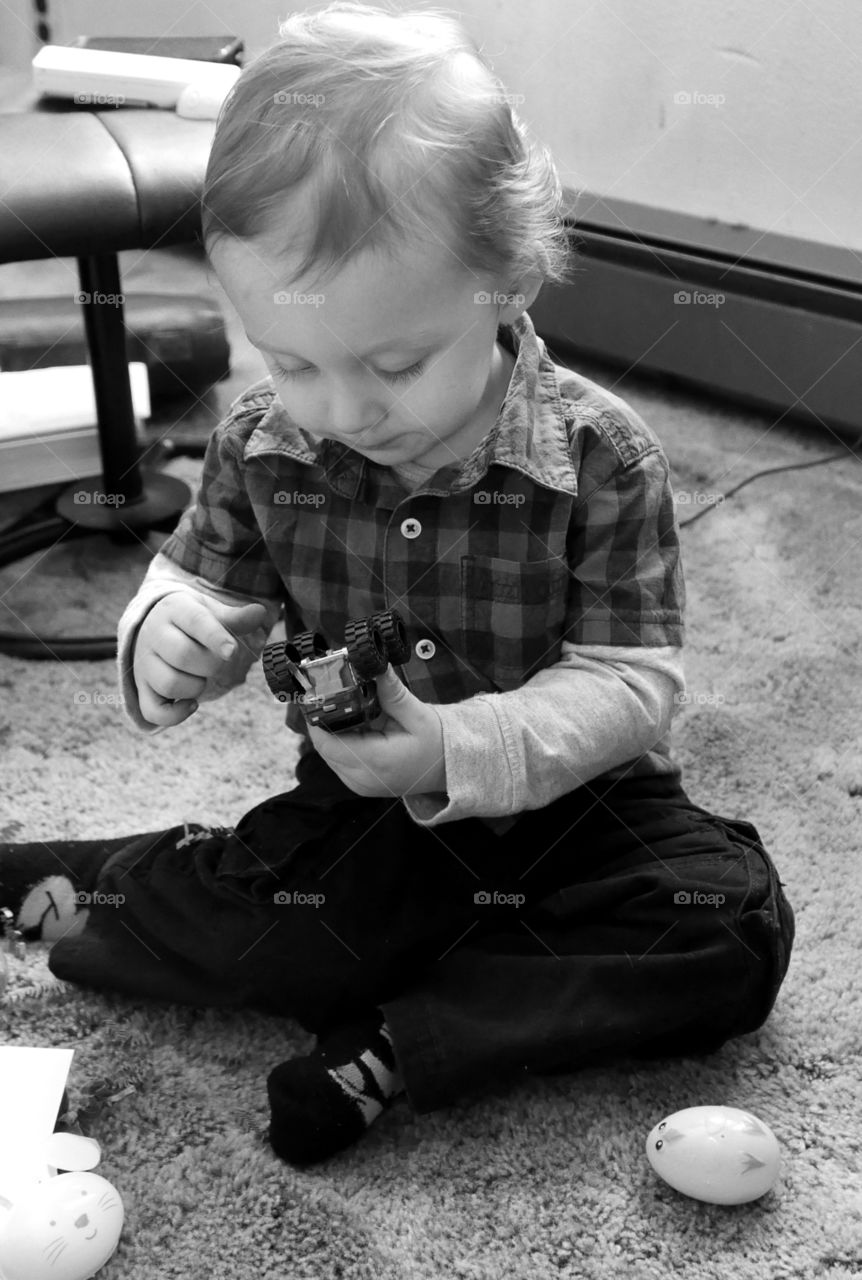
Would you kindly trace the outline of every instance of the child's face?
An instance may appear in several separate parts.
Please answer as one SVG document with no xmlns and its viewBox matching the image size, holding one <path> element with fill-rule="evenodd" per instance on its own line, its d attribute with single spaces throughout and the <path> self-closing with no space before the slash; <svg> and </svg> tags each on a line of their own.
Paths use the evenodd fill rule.
<svg viewBox="0 0 862 1280">
<path fill-rule="evenodd" d="M 282 402 L 293 422 L 312 436 L 340 441 L 383 466 L 421 460 L 424 465 L 445 466 L 468 454 L 493 423 L 507 389 L 512 359 L 496 343 L 497 324 L 518 314 L 524 307 L 473 300 L 477 293 L 493 294 L 500 284 L 469 273 L 442 245 L 402 251 L 395 262 L 374 252 L 360 253 L 315 292 L 312 275 L 281 288 L 285 273 L 262 236 L 252 241 L 226 239 L 216 243 L 210 256 L 224 289 L 244 324 L 249 340 L 261 351 Z"/>
</svg>

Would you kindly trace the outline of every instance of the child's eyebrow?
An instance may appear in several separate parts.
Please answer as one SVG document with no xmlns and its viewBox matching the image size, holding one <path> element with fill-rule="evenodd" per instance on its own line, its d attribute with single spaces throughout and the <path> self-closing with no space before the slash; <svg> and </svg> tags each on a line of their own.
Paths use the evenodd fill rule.
<svg viewBox="0 0 862 1280">
<path fill-rule="evenodd" d="M 360 360 L 383 351 L 396 352 L 416 349 L 431 345 L 432 341 L 436 342 L 438 338 L 433 330 L 421 330 L 409 338 L 398 338 L 378 344 L 370 348 L 362 355 L 355 353 Z M 289 358 L 301 358 L 290 352 L 282 351 L 263 341 L 257 342 L 246 333 L 250 343 L 257 348 Z"/>
</svg>

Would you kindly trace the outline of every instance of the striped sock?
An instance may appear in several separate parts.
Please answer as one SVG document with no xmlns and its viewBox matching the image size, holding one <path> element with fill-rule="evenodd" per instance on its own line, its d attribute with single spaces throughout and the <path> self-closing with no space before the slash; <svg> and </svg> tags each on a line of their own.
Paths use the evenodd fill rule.
<svg viewBox="0 0 862 1280">
<path fill-rule="evenodd" d="M 375 1010 L 367 1019 L 341 1028 L 321 1042 L 312 1054 L 280 1064 L 269 1075 L 267 1085 L 271 1111 L 270 1142 L 279 1157 L 294 1165 L 314 1164 L 355 1143 L 404 1087 L 395 1060 L 391 1037 L 380 1010 Z"/>
</svg>

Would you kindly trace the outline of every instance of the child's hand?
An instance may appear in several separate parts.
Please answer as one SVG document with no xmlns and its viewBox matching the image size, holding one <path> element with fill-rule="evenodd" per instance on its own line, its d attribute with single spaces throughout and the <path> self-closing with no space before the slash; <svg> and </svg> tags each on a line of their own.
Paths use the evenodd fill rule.
<svg viewBox="0 0 862 1280">
<path fill-rule="evenodd" d="M 349 788 L 359 795 L 389 797 L 445 791 L 446 783 L 442 725 L 433 707 L 417 699 L 406 687 L 390 665 L 382 676 L 375 678 L 382 714 L 366 728 L 334 734 L 309 725 L 311 741 L 325 761 Z"/>
<path fill-rule="evenodd" d="M 237 646 L 236 638 L 263 624 L 267 611 L 261 603 L 239 607 L 226 605 L 216 600 L 178 590 L 165 596 L 149 611 L 139 629 L 133 655 L 133 673 L 143 717 L 152 724 L 174 726 L 188 718 L 197 708 L 196 700 L 206 688 L 208 678 L 217 674 L 234 656 Z"/>
</svg>

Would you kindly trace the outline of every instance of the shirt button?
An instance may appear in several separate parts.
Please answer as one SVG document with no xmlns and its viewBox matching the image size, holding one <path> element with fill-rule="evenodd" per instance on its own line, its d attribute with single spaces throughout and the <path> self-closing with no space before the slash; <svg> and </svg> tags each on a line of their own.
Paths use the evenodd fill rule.
<svg viewBox="0 0 862 1280">
<path fill-rule="evenodd" d="M 400 524 L 400 530 L 403 536 L 411 539 L 419 536 L 423 530 L 421 524 L 416 518 L 407 518 Z"/>
<path fill-rule="evenodd" d="M 420 659 L 427 660 L 433 657 L 436 652 L 436 645 L 429 639 L 421 639 L 415 646 L 415 653 Z"/>
</svg>

